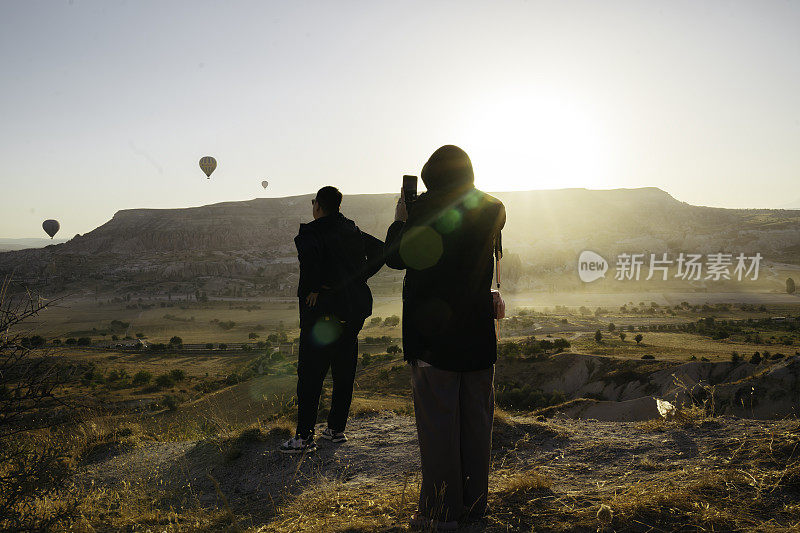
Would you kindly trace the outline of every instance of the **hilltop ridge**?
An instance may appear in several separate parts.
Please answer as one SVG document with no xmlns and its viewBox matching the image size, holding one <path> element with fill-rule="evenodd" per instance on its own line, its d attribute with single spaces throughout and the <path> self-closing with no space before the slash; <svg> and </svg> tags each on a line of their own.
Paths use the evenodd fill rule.
<svg viewBox="0 0 800 533">
<path fill-rule="evenodd" d="M 67 242 L 42 248 L 0 253 L 0 275 L 14 272 L 19 279 L 61 286 L 90 280 L 162 282 L 194 282 L 200 277 L 238 280 L 245 286 L 265 285 L 282 292 L 291 284 L 296 262 L 293 239 L 301 222 L 310 220 L 310 194 L 280 198 L 261 198 L 186 208 L 158 209 L 143 208 L 119 210 L 108 222 Z M 682 251 L 704 253 L 723 251 L 761 254 L 769 260 L 800 264 L 800 211 L 780 210 L 750 210 L 698 207 L 677 200 L 660 188 L 598 190 L 574 189 L 500 192 L 493 194 L 506 204 L 508 218 L 504 234 L 504 246 L 527 268 L 564 270 L 584 248 L 613 254 L 621 251 L 652 252 Z M 341 210 L 365 231 L 382 239 L 393 217 L 396 194 L 345 195 Z"/>
</svg>

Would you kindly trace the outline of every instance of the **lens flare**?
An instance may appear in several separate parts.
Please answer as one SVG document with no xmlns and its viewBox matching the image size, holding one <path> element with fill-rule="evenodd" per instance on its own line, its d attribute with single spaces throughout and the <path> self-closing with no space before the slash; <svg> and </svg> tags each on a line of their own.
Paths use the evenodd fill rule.
<svg viewBox="0 0 800 533">
<path fill-rule="evenodd" d="M 337 341 L 342 333 L 341 323 L 333 317 L 326 316 L 317 321 L 312 328 L 311 334 L 313 342 L 320 346 L 327 346 Z"/>
<path fill-rule="evenodd" d="M 402 237 L 399 249 L 399 254 L 406 265 L 415 270 L 423 270 L 431 267 L 437 264 L 443 252 L 443 245 L 441 236 L 437 231 L 428 226 L 415 226 L 406 233 Z"/>
</svg>

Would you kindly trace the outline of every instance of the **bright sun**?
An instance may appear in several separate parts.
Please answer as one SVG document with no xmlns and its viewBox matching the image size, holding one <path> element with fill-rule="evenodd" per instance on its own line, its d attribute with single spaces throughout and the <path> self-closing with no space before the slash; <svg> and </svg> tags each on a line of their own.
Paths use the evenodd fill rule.
<svg viewBox="0 0 800 533">
<path fill-rule="evenodd" d="M 471 115 L 464 131 L 462 146 L 472 159 L 476 175 L 476 186 L 487 191 L 545 189 L 575 187 L 595 188 L 607 186 L 608 152 L 606 140 L 596 121 L 578 103 L 556 96 L 558 95 L 529 94 L 505 94 L 494 99 Z"/>
</svg>

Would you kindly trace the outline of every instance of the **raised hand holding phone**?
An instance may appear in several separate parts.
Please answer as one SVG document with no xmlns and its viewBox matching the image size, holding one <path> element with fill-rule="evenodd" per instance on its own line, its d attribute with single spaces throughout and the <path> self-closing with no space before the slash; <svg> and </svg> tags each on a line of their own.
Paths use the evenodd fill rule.
<svg viewBox="0 0 800 533">
<path fill-rule="evenodd" d="M 407 220 L 408 216 L 406 205 L 404 201 L 404 195 L 401 187 L 401 193 L 396 205 L 395 214 L 395 221 L 400 221 L 404 222 Z"/>
</svg>

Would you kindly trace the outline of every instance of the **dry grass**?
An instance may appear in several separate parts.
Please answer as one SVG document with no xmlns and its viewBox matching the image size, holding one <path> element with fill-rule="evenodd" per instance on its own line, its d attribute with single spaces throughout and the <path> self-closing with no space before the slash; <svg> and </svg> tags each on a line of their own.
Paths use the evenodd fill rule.
<svg viewBox="0 0 800 533">
<path fill-rule="evenodd" d="M 370 486 L 346 487 L 339 481 L 334 481 L 311 488 L 279 509 L 276 517 L 272 522 L 254 530 L 258 532 L 292 532 L 303 531 L 326 532 L 346 531 L 351 532 L 367 532 L 403 529 L 416 507 L 416 498 L 419 490 L 418 479 L 411 474 L 406 474 L 402 480 L 383 483 L 379 486 Z"/>
<path fill-rule="evenodd" d="M 354 396 L 351 408 L 352 417 L 364 417 L 373 416 L 381 413 L 390 412 L 401 415 L 413 416 L 413 406 L 409 397 L 389 395 L 375 395 L 362 392 L 358 392 Z"/>
<path fill-rule="evenodd" d="M 800 525 L 800 423 L 794 420 L 761 432 L 747 433 L 702 451 L 698 461 L 677 469 L 646 458 L 640 459 L 637 465 L 644 473 L 636 477 L 612 479 L 608 485 L 598 485 L 597 491 L 565 491 L 550 487 L 537 471 L 518 472 L 506 482 L 498 481 L 493 498 L 496 508 L 489 530 L 515 529 L 561 531 L 583 530 L 650 531 L 797 531 Z M 664 422 L 666 429 L 682 430 L 679 422 Z M 704 425 L 712 429 L 713 420 L 707 420 Z M 494 477 L 503 477 L 499 471 Z"/>
<path fill-rule="evenodd" d="M 504 470 L 493 473 L 494 489 L 498 497 L 505 497 L 512 496 L 521 492 L 525 493 L 550 489 L 552 485 L 552 479 L 537 470 L 518 471 L 508 470 Z"/>
</svg>

